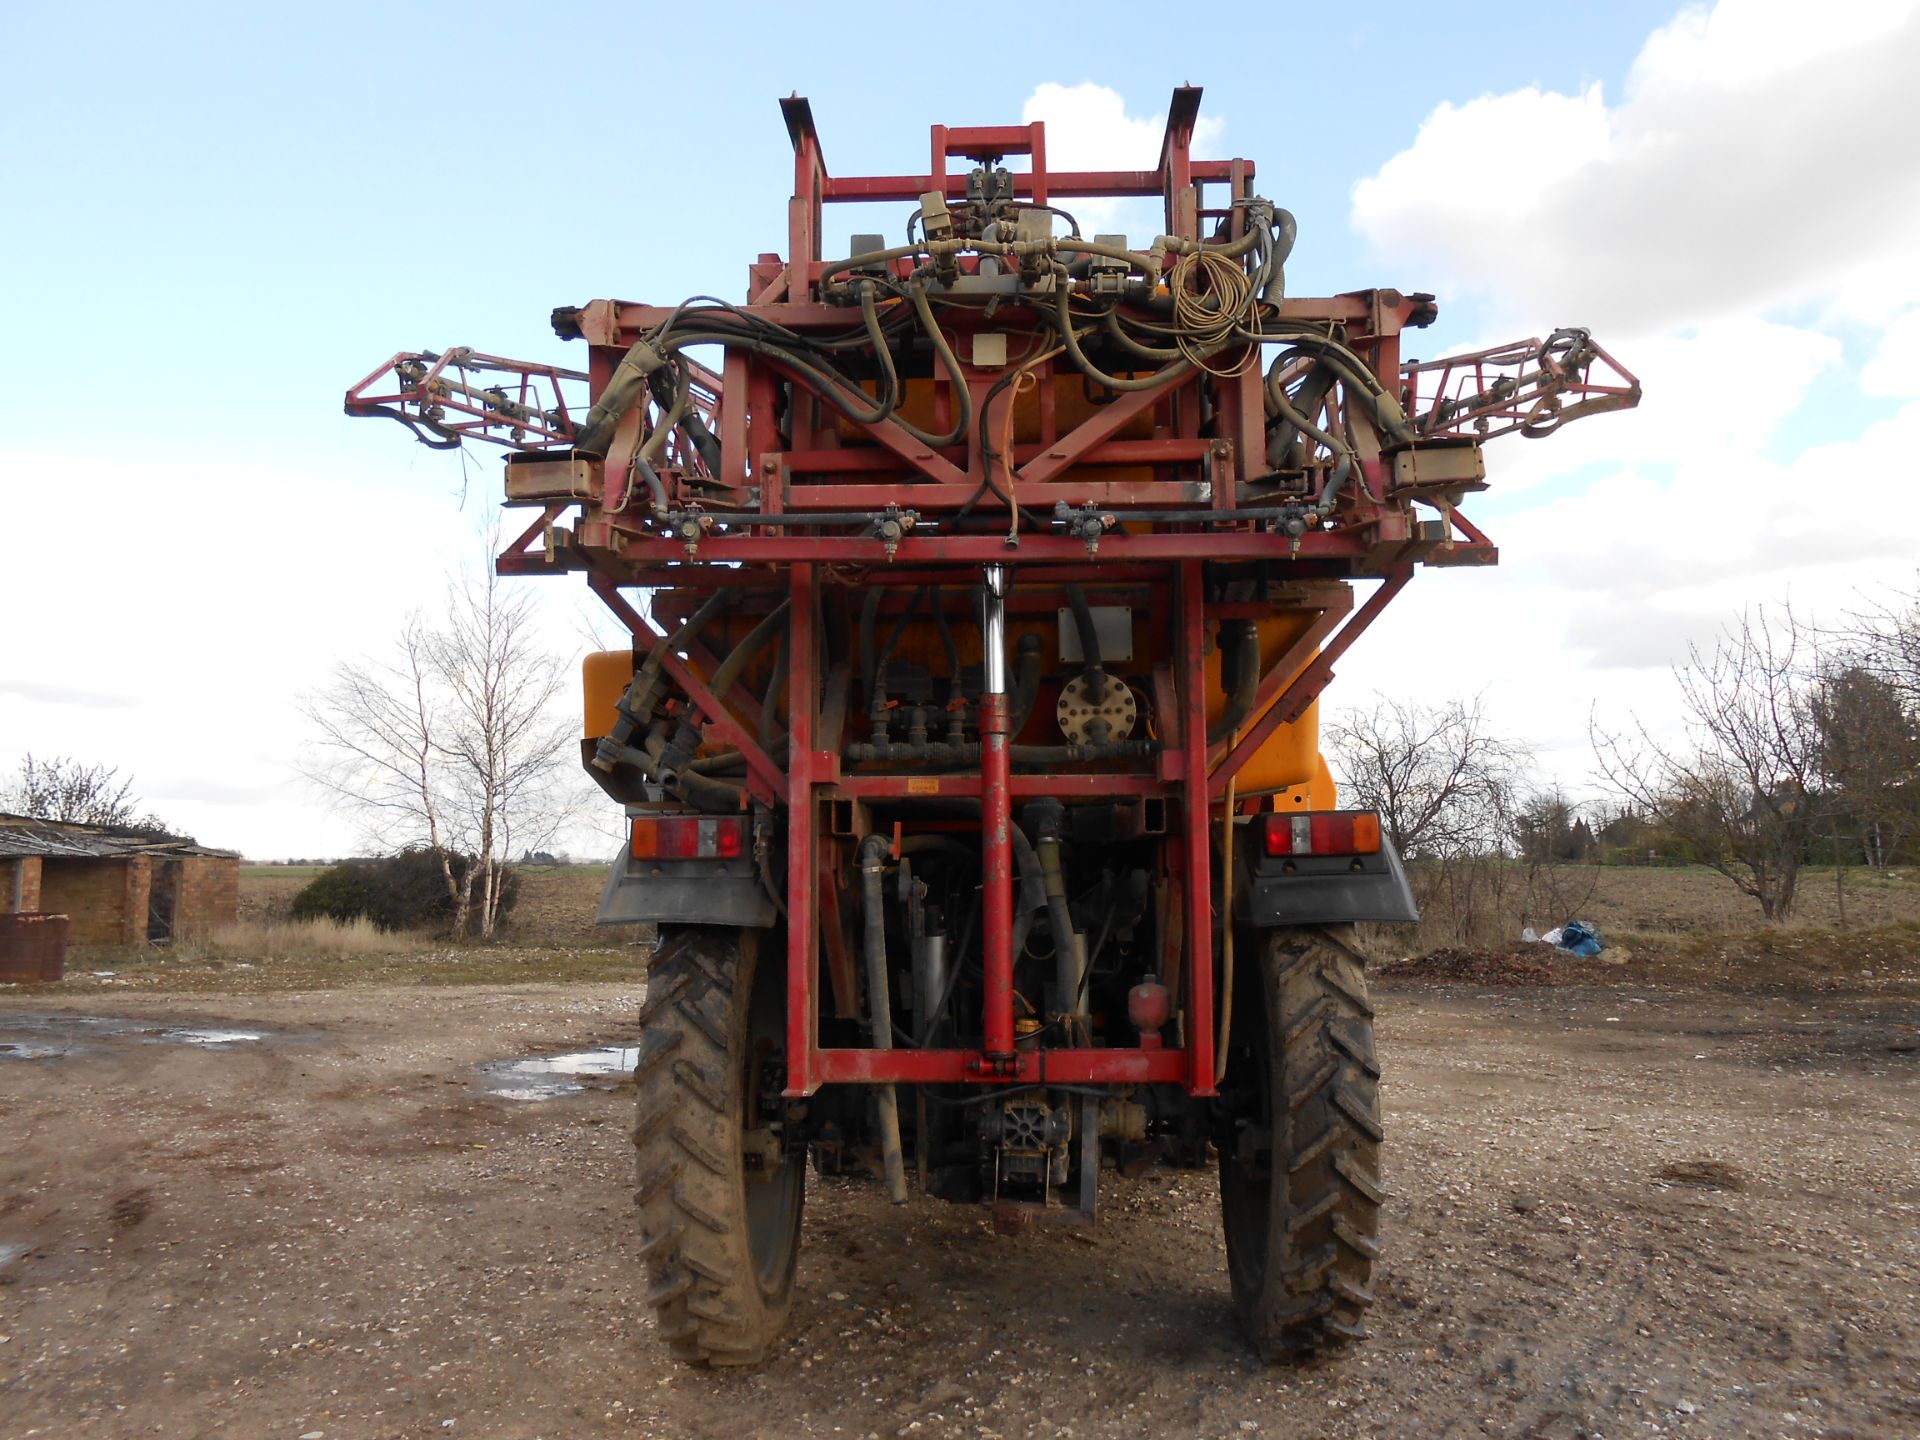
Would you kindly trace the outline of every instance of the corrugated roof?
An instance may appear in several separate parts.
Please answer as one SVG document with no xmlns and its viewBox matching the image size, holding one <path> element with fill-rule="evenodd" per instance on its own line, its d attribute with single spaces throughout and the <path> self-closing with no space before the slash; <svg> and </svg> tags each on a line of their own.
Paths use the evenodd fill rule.
<svg viewBox="0 0 1920 1440">
<path fill-rule="evenodd" d="M 238 859 L 238 852 L 216 849 L 185 840 L 169 841 L 117 834 L 102 828 L 0 813 L 0 857 L 35 856 L 46 858 L 120 858 L 139 855 L 204 856 Z"/>
</svg>

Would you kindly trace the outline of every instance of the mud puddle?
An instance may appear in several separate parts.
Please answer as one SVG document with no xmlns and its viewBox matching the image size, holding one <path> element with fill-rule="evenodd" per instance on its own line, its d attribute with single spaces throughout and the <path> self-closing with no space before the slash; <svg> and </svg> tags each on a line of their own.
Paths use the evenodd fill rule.
<svg viewBox="0 0 1920 1440">
<path fill-rule="evenodd" d="M 559 1055 L 494 1061 L 478 1066 L 483 1087 L 489 1093 L 503 1099 L 519 1101 L 545 1101 L 579 1093 L 588 1088 L 606 1088 L 630 1075 L 637 1061 L 637 1047 L 610 1045 Z"/>
<path fill-rule="evenodd" d="M 49 1060 L 90 1053 L 106 1042 L 116 1041 L 151 1044 L 185 1045 L 222 1052 L 271 1038 L 274 1032 L 233 1027 L 148 1024 L 117 1017 L 45 1013 L 0 1016 L 0 1061 Z"/>
</svg>

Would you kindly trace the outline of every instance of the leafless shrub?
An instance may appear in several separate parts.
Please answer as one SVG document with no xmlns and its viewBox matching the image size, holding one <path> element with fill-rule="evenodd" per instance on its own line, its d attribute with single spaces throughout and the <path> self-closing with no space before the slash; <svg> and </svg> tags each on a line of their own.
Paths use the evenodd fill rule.
<svg viewBox="0 0 1920 1440">
<path fill-rule="evenodd" d="M 1789 611 L 1775 621 L 1761 609 L 1724 632 L 1710 653 L 1691 647 L 1687 662 L 1676 669 L 1686 729 L 1683 744 L 1657 742 L 1640 722 L 1626 735 L 1591 729 L 1595 755 L 1609 783 L 1636 811 L 1660 824 L 1685 850 L 1687 858 L 1717 870 L 1758 903 L 1767 921 L 1780 921 L 1792 913 L 1801 868 L 1819 828 L 1823 750 L 1805 633 Z"/>
<path fill-rule="evenodd" d="M 84 764 L 67 756 L 42 759 L 29 752 L 22 760 L 15 778 L 0 790 L 0 810 L 61 823 L 92 825 L 127 833 L 166 837 L 175 834 L 157 816 L 141 813 L 141 804 L 135 797 L 132 777 L 122 778 L 117 767 L 101 764 Z"/>
</svg>

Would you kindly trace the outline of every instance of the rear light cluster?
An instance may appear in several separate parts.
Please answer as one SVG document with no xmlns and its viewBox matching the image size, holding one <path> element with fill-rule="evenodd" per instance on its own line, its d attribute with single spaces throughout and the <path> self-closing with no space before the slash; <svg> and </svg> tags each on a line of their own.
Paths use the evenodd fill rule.
<svg viewBox="0 0 1920 1440">
<path fill-rule="evenodd" d="M 680 817 L 662 818 L 640 817 L 633 820 L 630 854 L 637 859 L 730 859 L 742 856 L 745 837 L 745 820 L 741 818 L 705 817 Z"/>
<path fill-rule="evenodd" d="M 1265 817 L 1264 850 L 1269 856 L 1356 855 L 1379 853 L 1381 846 L 1380 826 L 1377 811 L 1335 811 L 1269 815 Z"/>
</svg>

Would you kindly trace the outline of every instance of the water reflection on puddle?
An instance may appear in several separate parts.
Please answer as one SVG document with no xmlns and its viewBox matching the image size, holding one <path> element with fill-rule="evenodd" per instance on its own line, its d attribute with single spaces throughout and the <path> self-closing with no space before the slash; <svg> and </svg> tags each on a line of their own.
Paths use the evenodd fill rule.
<svg viewBox="0 0 1920 1440">
<path fill-rule="evenodd" d="M 220 1048 L 239 1043 L 260 1041 L 265 1038 L 264 1032 L 212 1029 L 168 1029 L 150 1038 L 162 1043 L 178 1043 Z"/>
<path fill-rule="evenodd" d="M 151 1025 L 111 1016 L 21 1013 L 0 1015 L 0 1060 L 43 1060 L 90 1053 L 96 1041 L 122 1039 L 147 1044 L 187 1045 L 219 1051 L 267 1039 L 271 1032 L 233 1028 Z"/>
<path fill-rule="evenodd" d="M 607 1046 L 561 1055 L 490 1062 L 479 1067 L 487 1090 L 501 1098 L 512 1100 L 549 1100 L 581 1092 L 590 1080 L 611 1080 L 623 1077 L 633 1070 L 638 1052 L 636 1047 Z"/>
</svg>

